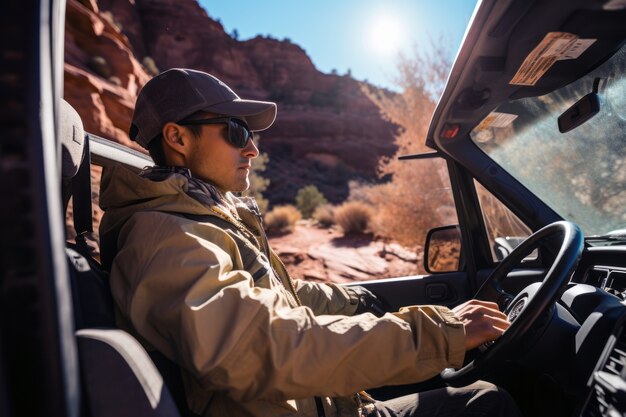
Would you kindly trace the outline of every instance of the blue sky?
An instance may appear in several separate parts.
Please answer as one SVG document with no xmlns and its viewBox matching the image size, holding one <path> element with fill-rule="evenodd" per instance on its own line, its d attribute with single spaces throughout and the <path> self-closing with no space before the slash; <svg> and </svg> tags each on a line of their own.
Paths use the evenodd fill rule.
<svg viewBox="0 0 626 417">
<path fill-rule="evenodd" d="M 228 33 L 236 29 L 240 40 L 250 39 L 259 34 L 281 39 L 288 38 L 303 48 L 311 58 L 318 70 L 327 73 L 334 69 L 341 75 L 350 70 L 353 77 L 359 80 L 367 80 L 376 85 L 393 88 L 392 80 L 395 73 L 395 65 L 399 51 L 412 56 L 415 47 L 423 47 L 430 36 L 436 39 L 443 35 L 448 41 L 452 58 L 461 41 L 475 5 L 476 0 L 264 0 L 198 0 L 212 18 L 219 19 Z"/>
</svg>

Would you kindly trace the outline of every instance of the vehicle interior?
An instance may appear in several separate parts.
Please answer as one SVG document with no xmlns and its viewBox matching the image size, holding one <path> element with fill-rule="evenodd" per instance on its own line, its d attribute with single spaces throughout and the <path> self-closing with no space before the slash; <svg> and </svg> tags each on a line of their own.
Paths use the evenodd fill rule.
<svg viewBox="0 0 626 417">
<path fill-rule="evenodd" d="M 381 398 L 443 385 L 460 386 L 482 378 L 507 388 L 526 416 L 626 416 L 626 334 L 623 330 L 626 310 L 626 2 L 619 0 L 487 0 L 479 2 L 431 123 L 426 141 L 433 153 L 405 156 L 406 164 L 418 164 L 425 159 L 440 159 L 447 167 L 459 225 L 442 225 L 425 236 L 427 274 L 364 282 L 392 310 L 411 304 L 443 304 L 451 307 L 473 297 L 496 301 L 509 316 L 512 326 L 499 341 L 468 353 L 464 368 L 444 370 L 437 379 L 405 387 L 371 387 Z M 106 279 L 86 239 L 92 230 L 91 166 L 122 164 L 137 171 L 152 163 L 150 157 L 84 131 L 79 115 L 63 99 L 63 48 L 65 1 L 8 1 L 1 17 L 0 93 L 2 97 L 1 193 L 2 269 L 0 312 L 0 416 L 169 416 L 188 415 L 176 366 L 156 352 L 146 352 L 136 339 L 115 327 L 115 314 Z M 493 214 L 486 209 L 486 193 L 507 208 L 529 231 L 523 236 L 502 235 L 490 228 Z M 439 268 L 431 255 L 439 239 L 459 246 L 459 256 L 454 268 Z M 67 243 L 64 220 L 70 197 L 76 237 Z"/>
</svg>

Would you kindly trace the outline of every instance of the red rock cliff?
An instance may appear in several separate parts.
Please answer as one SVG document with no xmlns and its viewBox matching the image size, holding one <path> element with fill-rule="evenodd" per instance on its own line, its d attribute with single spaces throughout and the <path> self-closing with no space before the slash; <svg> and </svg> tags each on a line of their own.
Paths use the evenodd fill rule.
<svg viewBox="0 0 626 417">
<path fill-rule="evenodd" d="M 160 70 L 176 67 L 189 67 L 210 72 L 229 84 L 242 97 L 273 100 L 279 104 L 278 118 L 274 126 L 262 133 L 261 150 L 269 154 L 270 160 L 265 175 L 272 181 L 266 196 L 274 203 L 292 202 L 297 189 L 309 184 L 316 184 L 331 201 L 339 202 L 347 196 L 347 183 L 349 179 L 375 180 L 377 163 L 381 156 L 393 154 L 395 126 L 383 120 L 375 107 L 361 91 L 359 83 L 351 77 L 320 73 L 303 49 L 287 40 L 258 37 L 245 41 L 237 41 L 226 34 L 221 24 L 210 18 L 195 0 L 69 0 L 67 8 L 65 97 L 80 113 L 88 131 L 110 138 L 138 149 L 128 138 L 127 133 L 137 92 L 155 70 L 153 63 Z"/>
</svg>

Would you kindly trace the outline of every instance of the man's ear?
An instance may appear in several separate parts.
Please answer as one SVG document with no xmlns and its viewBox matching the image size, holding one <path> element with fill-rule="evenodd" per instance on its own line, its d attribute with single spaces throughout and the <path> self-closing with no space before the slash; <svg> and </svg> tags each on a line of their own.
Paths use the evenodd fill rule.
<svg viewBox="0 0 626 417">
<path fill-rule="evenodd" d="M 175 123 L 169 122 L 164 125 L 162 131 L 163 137 L 165 141 L 172 144 L 176 144 L 183 145 L 181 138 L 181 136 L 183 133 L 183 128 L 179 125 Z"/>
<path fill-rule="evenodd" d="M 185 165 L 186 159 L 191 150 L 190 141 L 190 134 L 186 129 L 175 123 L 169 122 L 164 125 L 162 130 L 163 142 L 163 150 L 170 164 L 177 165 Z"/>
</svg>

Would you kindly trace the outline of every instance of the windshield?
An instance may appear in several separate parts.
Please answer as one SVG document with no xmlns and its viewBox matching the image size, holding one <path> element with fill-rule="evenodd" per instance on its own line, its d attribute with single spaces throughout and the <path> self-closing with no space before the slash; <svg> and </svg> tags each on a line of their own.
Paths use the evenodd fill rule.
<svg viewBox="0 0 626 417">
<path fill-rule="evenodd" d="M 500 106 L 480 123 L 471 133 L 472 140 L 494 160 L 565 219 L 575 222 L 581 226 L 586 235 L 602 235 L 626 226 L 626 47 L 622 47 L 613 57 L 587 75 L 568 85 L 547 95 L 517 100 Z M 581 98 L 593 91 L 594 79 L 599 85 L 600 110 L 596 115 L 581 125 L 565 133 L 560 133 L 557 123 L 558 117 Z"/>
</svg>

